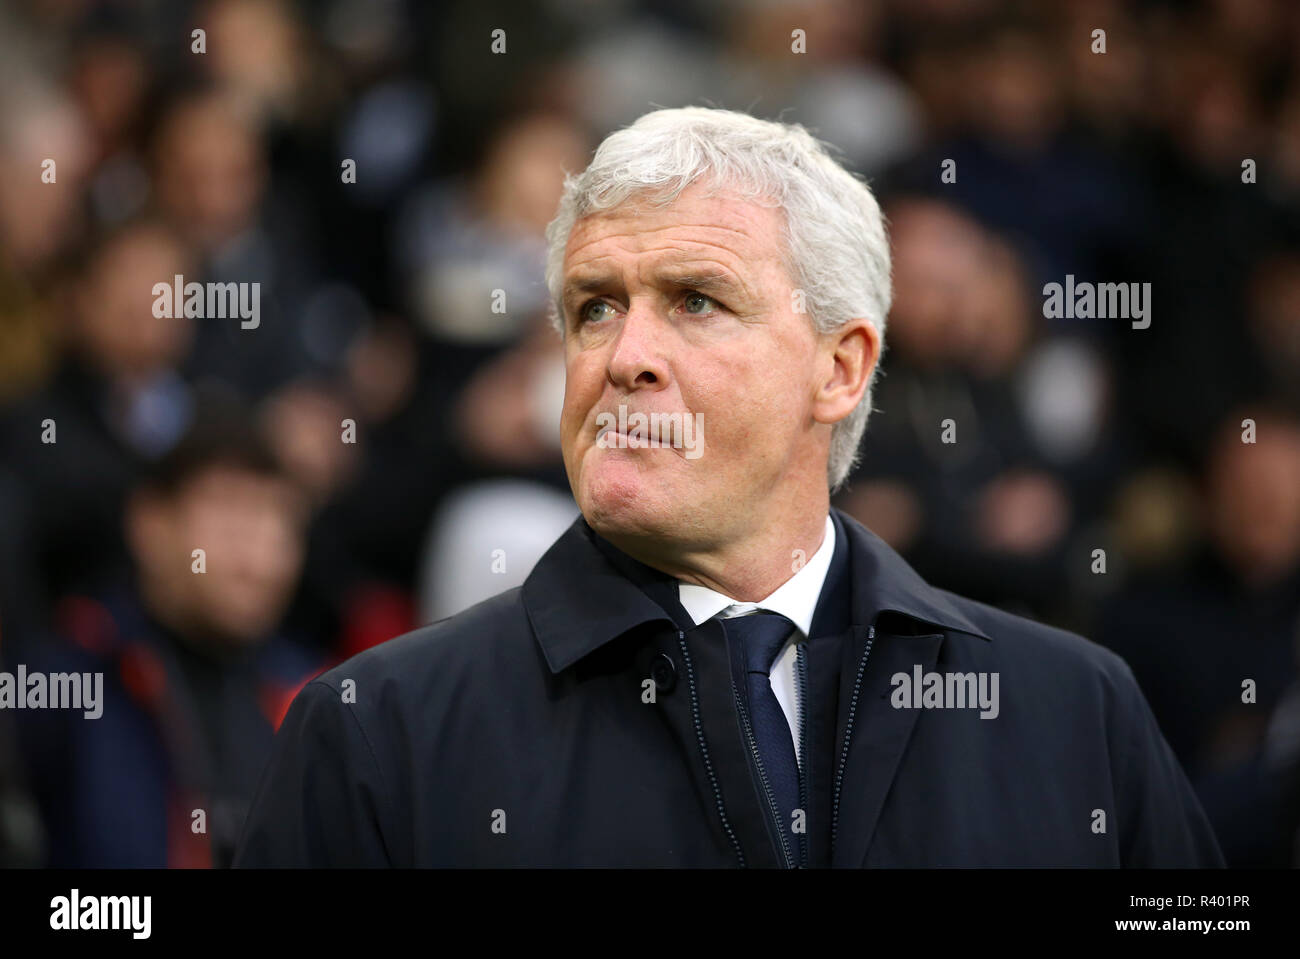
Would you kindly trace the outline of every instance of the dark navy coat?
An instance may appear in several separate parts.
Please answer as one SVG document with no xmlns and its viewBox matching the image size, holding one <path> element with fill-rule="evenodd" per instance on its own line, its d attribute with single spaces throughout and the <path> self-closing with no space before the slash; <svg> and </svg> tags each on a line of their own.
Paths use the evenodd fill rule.
<svg viewBox="0 0 1300 959">
<path fill-rule="evenodd" d="M 1081 637 L 934 589 L 873 533 L 834 509 L 838 543 L 808 638 L 805 684 L 818 691 L 803 728 L 805 841 L 795 844 L 764 796 L 742 715 L 746 707 L 726 636 L 716 619 L 695 627 L 677 600 L 676 581 L 618 552 L 580 517 L 540 561 L 523 586 L 358 655 L 304 687 L 285 718 L 241 838 L 236 866 L 1089 866 L 1186 867 L 1223 865 L 1214 834 L 1124 661 Z M 982 719 L 978 708 L 917 708 L 898 676 L 997 673 L 998 715 Z"/>
</svg>

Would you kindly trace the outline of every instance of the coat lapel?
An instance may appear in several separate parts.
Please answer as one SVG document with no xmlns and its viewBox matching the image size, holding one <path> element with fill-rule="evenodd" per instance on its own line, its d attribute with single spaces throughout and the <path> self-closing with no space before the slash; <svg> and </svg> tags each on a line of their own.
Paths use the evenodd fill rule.
<svg viewBox="0 0 1300 959">
<path fill-rule="evenodd" d="M 836 770 L 844 754 L 844 735 L 850 737 L 839 794 L 838 816 L 831 862 L 833 868 L 858 868 L 863 865 L 886 799 L 918 719 L 919 709 L 892 707 L 890 677 L 900 672 L 910 675 L 918 663 L 927 672 L 936 664 L 943 639 L 942 634 L 911 636 L 876 631 L 874 640 L 869 640 L 869 630 L 856 626 L 843 648 L 836 744 Z M 872 643 L 855 705 L 853 689 L 868 641 Z"/>
</svg>

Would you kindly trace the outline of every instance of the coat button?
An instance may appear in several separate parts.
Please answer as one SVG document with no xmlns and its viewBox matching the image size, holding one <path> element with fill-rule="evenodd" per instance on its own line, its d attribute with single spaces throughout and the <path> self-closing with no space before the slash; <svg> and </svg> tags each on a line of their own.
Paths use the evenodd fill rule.
<svg viewBox="0 0 1300 959">
<path fill-rule="evenodd" d="M 657 689 L 661 692 L 671 692 L 677 682 L 677 672 L 673 659 L 666 654 L 662 653 L 656 657 L 651 666 L 651 677 L 655 683 Z"/>
</svg>

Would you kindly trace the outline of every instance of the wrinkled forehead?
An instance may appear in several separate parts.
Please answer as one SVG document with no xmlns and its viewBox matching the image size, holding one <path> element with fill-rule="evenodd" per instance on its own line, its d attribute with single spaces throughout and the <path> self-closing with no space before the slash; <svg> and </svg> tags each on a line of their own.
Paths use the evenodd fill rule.
<svg viewBox="0 0 1300 959">
<path fill-rule="evenodd" d="M 762 269 L 767 263 L 788 264 L 785 212 L 773 203 L 709 185 L 694 184 L 675 196 L 649 193 L 636 194 L 608 209 L 589 212 L 575 222 L 566 244 L 563 268 L 565 275 L 594 259 L 622 255 L 647 255 L 670 260 L 690 256 L 717 256 Z"/>
</svg>

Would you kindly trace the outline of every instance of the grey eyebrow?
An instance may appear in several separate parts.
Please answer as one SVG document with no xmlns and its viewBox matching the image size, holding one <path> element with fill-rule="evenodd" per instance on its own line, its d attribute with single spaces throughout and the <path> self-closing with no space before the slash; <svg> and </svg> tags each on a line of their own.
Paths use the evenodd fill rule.
<svg viewBox="0 0 1300 959">
<path fill-rule="evenodd" d="M 708 290 L 732 292 L 736 292 L 740 289 L 738 281 L 728 272 L 722 271 L 692 272 L 674 272 L 670 270 L 663 274 L 664 279 L 675 286 L 683 288 L 695 288 L 703 292 Z M 565 282 L 562 288 L 561 298 L 565 303 L 577 294 L 595 292 L 612 284 L 614 280 L 608 276 L 592 276 L 575 278 Z"/>
<path fill-rule="evenodd" d="M 696 289 L 702 292 L 712 290 L 716 292 L 736 292 L 739 288 L 736 281 L 730 273 L 720 271 L 704 273 L 685 273 L 668 276 L 668 281 L 679 287 Z"/>
<path fill-rule="evenodd" d="M 569 280 L 564 283 L 561 293 L 561 298 L 566 301 L 575 294 L 582 293 L 594 292 L 608 285 L 611 281 L 609 277 L 589 277 Z"/>
</svg>

